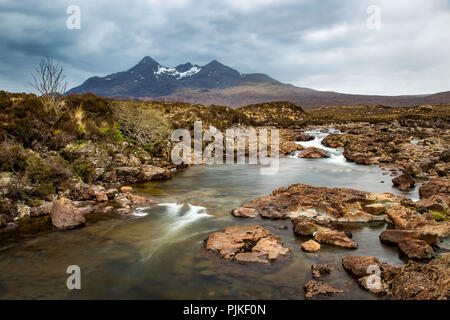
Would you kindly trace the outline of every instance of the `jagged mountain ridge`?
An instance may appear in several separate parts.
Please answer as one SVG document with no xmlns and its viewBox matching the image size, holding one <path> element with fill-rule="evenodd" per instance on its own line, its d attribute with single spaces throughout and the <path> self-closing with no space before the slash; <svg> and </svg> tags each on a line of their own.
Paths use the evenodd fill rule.
<svg viewBox="0 0 450 320">
<path fill-rule="evenodd" d="M 80 94 L 90 92 L 101 96 L 127 100 L 150 100 L 179 101 L 209 105 L 224 105 L 235 107 L 265 102 L 287 100 L 307 108 L 323 106 L 352 105 L 384 105 L 396 107 L 401 106 L 412 106 L 424 104 L 450 103 L 450 92 L 445 92 L 428 95 L 413 95 L 391 96 L 345 94 L 329 91 L 320 91 L 307 88 L 301 88 L 278 81 L 263 73 L 243 74 L 215 60 L 203 66 L 196 65 L 189 62 L 173 67 L 165 67 L 150 57 L 146 56 L 137 64 L 128 70 L 111 74 L 104 77 L 93 77 L 86 80 L 83 84 L 70 90 L 65 94 Z"/>
</svg>

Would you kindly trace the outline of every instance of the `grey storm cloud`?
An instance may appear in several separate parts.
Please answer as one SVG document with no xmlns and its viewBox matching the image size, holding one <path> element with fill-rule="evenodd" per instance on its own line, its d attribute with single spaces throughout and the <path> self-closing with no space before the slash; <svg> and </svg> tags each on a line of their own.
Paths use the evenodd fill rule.
<svg viewBox="0 0 450 320">
<path fill-rule="evenodd" d="M 0 89 L 12 91 L 30 91 L 30 72 L 43 56 L 51 56 L 65 68 L 70 87 L 78 85 L 91 76 L 107 74 L 128 69 L 147 54 L 165 66 L 174 66 L 188 61 L 201 65 L 215 59 L 243 73 L 258 72 L 265 73 L 281 81 L 303 87 L 349 93 L 384 94 L 408 94 L 431 93 L 450 90 L 450 0 L 403 0 L 397 1 L 377 0 L 302 0 L 217 0 L 170 0 L 100 1 L 78 0 L 58 1 L 2 0 L 0 8 Z M 71 5 L 78 5 L 81 10 L 81 30 L 71 30 L 66 27 L 67 9 Z M 369 29 L 366 24 L 369 15 L 366 10 L 371 4 L 380 8 L 381 29 Z"/>
</svg>

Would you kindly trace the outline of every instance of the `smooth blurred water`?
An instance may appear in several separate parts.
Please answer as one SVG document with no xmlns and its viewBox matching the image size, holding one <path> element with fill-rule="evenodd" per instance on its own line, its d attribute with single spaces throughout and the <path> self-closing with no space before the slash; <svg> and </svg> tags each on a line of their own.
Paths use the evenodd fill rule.
<svg viewBox="0 0 450 320">
<path fill-rule="evenodd" d="M 139 192 L 152 197 L 161 204 L 148 208 L 138 208 L 132 217 L 96 221 L 90 220 L 85 228 L 66 232 L 52 232 L 20 241 L 10 248 L 0 252 L 0 299 L 28 298 L 33 299 L 86 299 L 90 298 L 115 299 L 304 299 L 303 283 L 311 279 L 310 266 L 315 263 L 329 263 L 335 265 L 335 269 L 325 281 L 346 292 L 334 298 L 376 299 L 381 298 L 361 289 L 356 283 L 341 267 L 341 257 L 348 254 L 373 255 L 399 266 L 404 263 L 396 248 L 382 245 L 377 237 L 387 226 L 383 223 L 339 225 L 341 229 L 351 231 L 359 246 L 358 250 L 349 250 L 323 245 L 319 253 L 307 254 L 299 248 L 304 239 L 294 236 L 290 220 L 275 221 L 258 218 L 254 219 L 241 219 L 230 216 L 232 209 L 256 197 L 269 194 L 277 188 L 299 182 L 318 186 L 345 187 L 375 192 L 391 192 L 417 198 L 417 190 L 407 193 L 400 192 L 392 188 L 390 176 L 386 175 L 376 166 L 361 166 L 346 162 L 339 150 L 325 148 L 330 154 L 331 158 L 314 160 L 294 158 L 281 158 L 279 173 L 272 176 L 260 175 L 259 166 L 237 165 L 194 166 L 178 173 L 169 181 L 147 183 L 134 187 Z M 203 241 L 210 233 L 231 225 L 239 225 L 258 224 L 281 236 L 285 245 L 291 249 L 291 254 L 268 266 L 254 265 L 243 265 L 224 261 L 204 250 Z M 82 290 L 69 291 L 66 287 L 66 268 L 70 265 L 79 265 L 82 271 Z M 303 144 L 307 146 L 319 146 L 323 133 L 315 132 L 317 139 Z"/>
</svg>

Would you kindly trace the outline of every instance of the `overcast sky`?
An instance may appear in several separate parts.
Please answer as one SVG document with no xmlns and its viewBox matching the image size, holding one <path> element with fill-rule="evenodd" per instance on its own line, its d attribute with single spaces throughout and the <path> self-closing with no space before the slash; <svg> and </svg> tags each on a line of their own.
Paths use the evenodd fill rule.
<svg viewBox="0 0 450 320">
<path fill-rule="evenodd" d="M 280 81 L 303 87 L 348 93 L 379 94 L 389 95 L 431 93 L 450 90 L 450 0 L 394 0 L 383 1 L 369 0 L 285 0 L 134 0 L 123 1 L 61 0 L 48 1 L 14 0 L 0 0 L 0 89 L 11 91 L 31 91 L 30 72 L 43 56 L 51 56 L 64 66 L 70 88 L 80 84 L 90 76 L 107 74 L 128 69 L 145 56 L 150 56 L 166 67 L 188 62 L 203 65 L 215 59 L 243 73 L 263 72 Z M 69 5 L 78 5 L 81 10 L 81 29 L 67 29 L 66 21 L 69 16 L 66 12 Z M 369 5 L 376 5 L 380 10 L 380 29 L 368 28 L 367 19 L 373 28 L 374 11 L 367 12 Z"/>
</svg>

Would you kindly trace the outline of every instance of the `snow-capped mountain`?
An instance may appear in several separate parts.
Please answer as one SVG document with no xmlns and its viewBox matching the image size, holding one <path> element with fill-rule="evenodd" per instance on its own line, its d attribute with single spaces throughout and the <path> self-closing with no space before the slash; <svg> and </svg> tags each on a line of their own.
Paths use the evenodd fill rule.
<svg viewBox="0 0 450 320">
<path fill-rule="evenodd" d="M 204 66 L 201 66 L 190 63 L 181 64 L 175 67 L 167 67 L 162 65 L 150 57 L 147 56 L 129 70 L 108 75 L 104 77 L 93 77 L 86 80 L 83 84 L 68 91 L 67 94 L 76 94 L 90 92 L 104 96 L 149 97 L 156 97 L 168 95 L 180 90 L 187 88 L 196 89 L 205 89 L 226 88 L 239 85 L 247 81 L 249 75 L 242 75 L 237 71 L 222 64 L 214 60 Z M 264 74 L 258 81 L 280 83 Z M 252 75 L 257 78 L 258 74 Z"/>
</svg>

